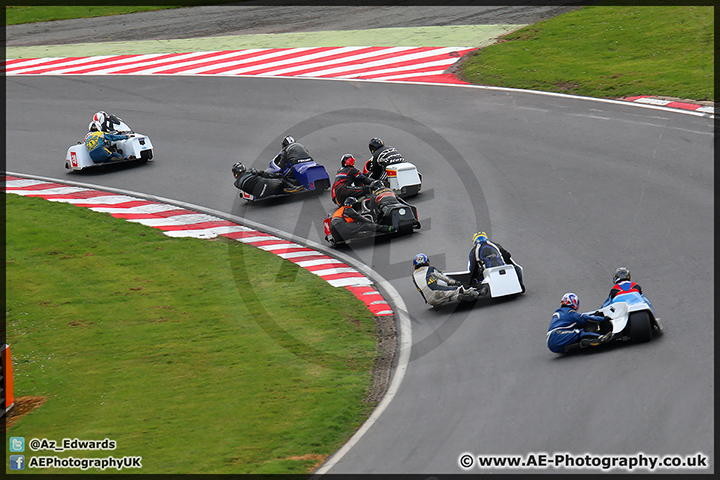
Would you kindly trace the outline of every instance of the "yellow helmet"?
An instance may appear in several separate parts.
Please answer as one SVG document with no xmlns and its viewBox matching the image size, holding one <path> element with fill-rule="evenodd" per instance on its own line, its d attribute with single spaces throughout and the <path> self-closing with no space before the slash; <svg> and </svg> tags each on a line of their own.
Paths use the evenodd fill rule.
<svg viewBox="0 0 720 480">
<path fill-rule="evenodd" d="M 488 238 L 486 233 L 481 231 L 482 232 L 477 232 L 473 237 L 473 244 L 477 244 L 483 242 L 487 242 Z"/>
</svg>

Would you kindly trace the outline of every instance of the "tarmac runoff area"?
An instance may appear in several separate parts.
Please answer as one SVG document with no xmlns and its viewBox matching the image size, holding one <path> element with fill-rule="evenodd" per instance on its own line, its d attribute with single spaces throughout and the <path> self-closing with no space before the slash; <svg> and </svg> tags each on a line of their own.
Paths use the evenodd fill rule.
<svg viewBox="0 0 720 480">
<path fill-rule="evenodd" d="M 58 59 L 122 55 L 179 54 L 206 52 L 220 53 L 254 49 L 320 48 L 371 46 L 376 47 L 452 47 L 466 51 L 491 45 L 500 37 L 526 26 L 526 24 L 504 24 L 500 25 L 461 25 L 402 28 L 386 28 L 358 30 L 217 36 L 188 39 L 87 43 L 6 48 L 6 59 Z M 714 114 L 714 103 L 667 97 L 641 95 L 617 99 L 647 105 L 661 106 L 710 114 Z M 465 84 L 449 72 L 453 64 L 448 64 L 443 73 L 435 72 L 414 79 L 438 83 Z M 375 78 L 379 80 L 389 79 L 413 81 L 412 76 L 395 75 Z M 357 79 L 372 79 L 372 75 L 358 75 Z"/>
</svg>

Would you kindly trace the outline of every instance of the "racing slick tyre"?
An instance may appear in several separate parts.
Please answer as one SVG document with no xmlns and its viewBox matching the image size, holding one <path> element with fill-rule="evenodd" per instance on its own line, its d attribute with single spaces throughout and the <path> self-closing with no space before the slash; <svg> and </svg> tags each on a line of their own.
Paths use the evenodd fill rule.
<svg viewBox="0 0 720 480">
<path fill-rule="evenodd" d="M 145 150 L 141 152 L 140 153 L 140 164 L 146 164 L 149 160 L 153 158 L 152 151 L 153 150 Z"/>
<path fill-rule="evenodd" d="M 329 189 L 330 187 L 330 183 L 329 179 L 323 179 L 315 182 L 315 190 L 320 194 L 324 191 Z"/>
<path fill-rule="evenodd" d="M 631 343 L 641 343 L 648 342 L 652 337 L 652 327 L 648 313 L 644 311 L 638 311 L 630 314 L 629 320 L 630 338 Z"/>
</svg>

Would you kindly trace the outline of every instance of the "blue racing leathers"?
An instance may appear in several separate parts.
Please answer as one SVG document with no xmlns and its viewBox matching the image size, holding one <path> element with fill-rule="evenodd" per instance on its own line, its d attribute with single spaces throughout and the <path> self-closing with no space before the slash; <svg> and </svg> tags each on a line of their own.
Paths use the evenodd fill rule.
<svg viewBox="0 0 720 480">
<path fill-rule="evenodd" d="M 120 135 L 112 134 L 96 131 L 87 133 L 85 140 L 85 145 L 92 160 L 97 163 L 109 161 L 112 157 L 116 157 L 125 158 L 121 154 L 112 151 L 107 148 L 109 142 L 127 139 L 128 135 Z"/>
<path fill-rule="evenodd" d="M 600 337 L 598 333 L 584 331 L 583 327 L 590 321 L 600 322 L 604 320 L 604 316 L 594 316 L 580 313 L 568 306 L 563 306 L 554 311 L 547 335 L 547 345 L 550 350 L 556 353 L 564 353 L 567 347 L 579 343 L 582 338 L 593 337 Z"/>
</svg>

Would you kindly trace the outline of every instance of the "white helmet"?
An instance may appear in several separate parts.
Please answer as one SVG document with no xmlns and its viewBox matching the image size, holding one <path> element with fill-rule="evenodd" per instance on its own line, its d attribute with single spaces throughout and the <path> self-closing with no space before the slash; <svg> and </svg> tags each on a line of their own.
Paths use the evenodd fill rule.
<svg viewBox="0 0 720 480">
<path fill-rule="evenodd" d="M 93 117 L 93 121 L 98 122 L 101 124 L 104 124 L 108 116 L 108 114 L 104 111 L 100 111 L 96 113 L 95 113 Z"/>
</svg>

